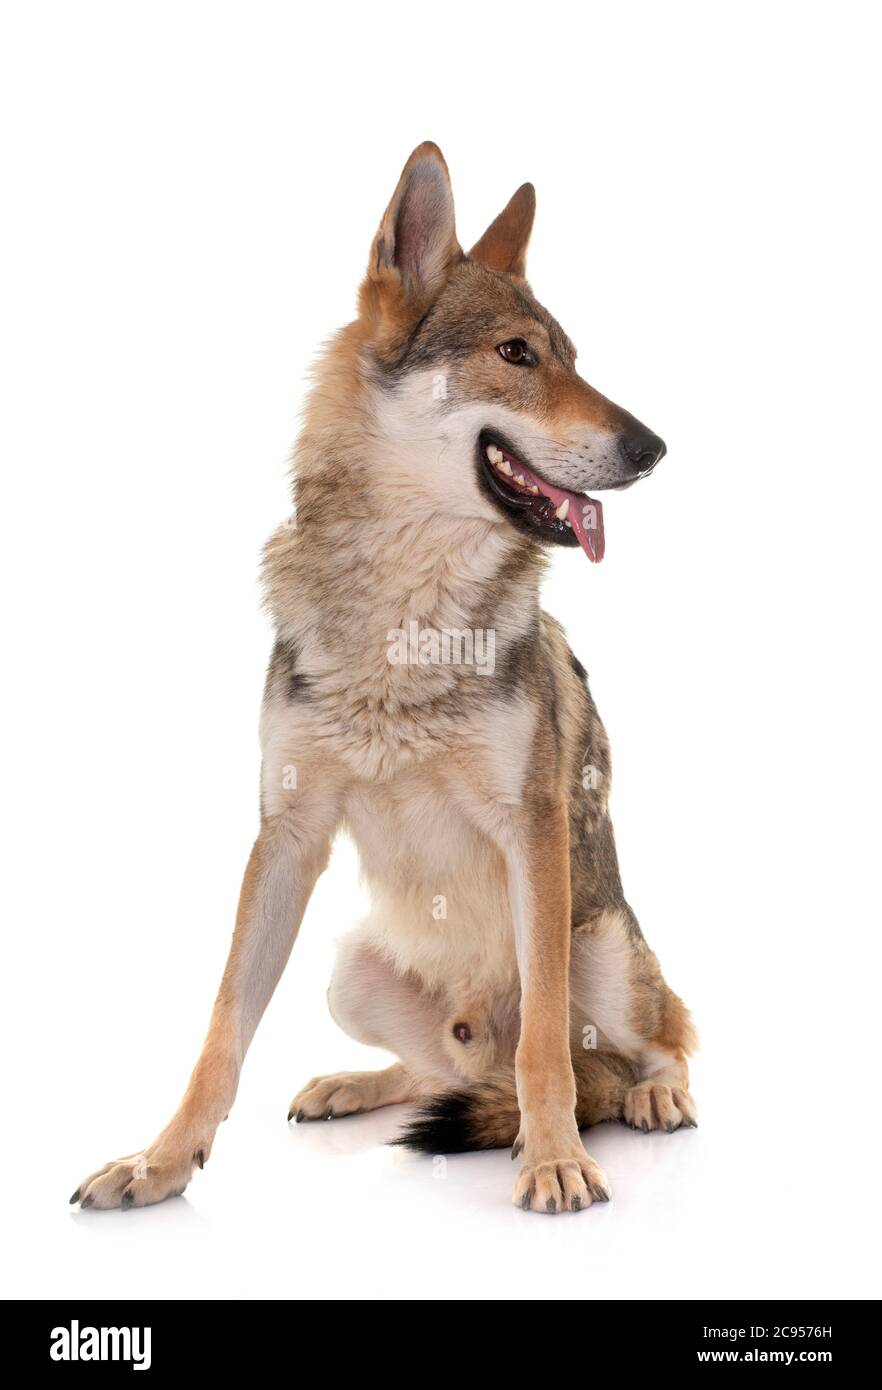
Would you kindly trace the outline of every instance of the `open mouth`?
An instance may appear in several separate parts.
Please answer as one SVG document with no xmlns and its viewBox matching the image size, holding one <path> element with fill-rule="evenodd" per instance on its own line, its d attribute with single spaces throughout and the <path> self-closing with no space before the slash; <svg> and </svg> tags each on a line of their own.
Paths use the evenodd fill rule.
<svg viewBox="0 0 882 1390">
<path fill-rule="evenodd" d="M 539 539 L 552 543 L 567 545 L 579 544 L 593 563 L 602 560 L 605 548 L 602 504 L 586 494 L 574 492 L 554 486 L 524 464 L 497 434 L 483 429 L 478 438 L 479 470 L 483 488 L 516 526 Z"/>
</svg>

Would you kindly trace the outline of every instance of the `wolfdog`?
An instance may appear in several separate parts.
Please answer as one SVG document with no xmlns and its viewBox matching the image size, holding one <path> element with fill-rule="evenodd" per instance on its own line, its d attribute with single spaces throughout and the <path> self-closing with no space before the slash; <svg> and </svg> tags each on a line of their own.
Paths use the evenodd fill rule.
<svg viewBox="0 0 882 1390">
<path fill-rule="evenodd" d="M 318 364 L 294 461 L 294 518 L 269 539 L 264 586 L 277 633 L 263 701 L 260 829 L 245 872 L 232 945 L 201 1056 L 176 1114 L 149 1148 L 93 1172 L 71 1198 L 95 1209 L 149 1205 L 184 1190 L 232 1106 L 247 1048 L 291 952 L 311 892 L 342 827 L 354 838 L 374 903 L 367 919 L 342 942 L 328 997 L 332 1016 L 350 1036 L 398 1058 L 382 1070 L 313 1077 L 291 1100 L 288 1121 L 329 1119 L 407 1101 L 418 1104 L 398 1142 L 431 1154 L 511 1145 L 519 1164 L 512 1200 L 540 1213 L 576 1212 L 611 1196 L 607 1178 L 583 1146 L 580 1129 L 615 1119 L 647 1132 L 696 1125 L 686 1066 L 696 1038 L 686 1007 L 668 987 L 623 894 L 609 813 L 610 751 L 585 676 L 558 623 L 540 608 L 539 583 L 549 546 L 580 547 L 593 563 L 604 556 L 603 506 L 588 492 L 624 488 L 651 473 L 666 452 L 661 439 L 577 375 L 573 343 L 528 287 L 524 263 L 536 205 L 532 185 L 522 185 L 467 255 L 458 243 L 448 168 L 436 145 L 424 142 L 408 160 L 374 239 L 354 321 L 332 338 Z"/>
</svg>

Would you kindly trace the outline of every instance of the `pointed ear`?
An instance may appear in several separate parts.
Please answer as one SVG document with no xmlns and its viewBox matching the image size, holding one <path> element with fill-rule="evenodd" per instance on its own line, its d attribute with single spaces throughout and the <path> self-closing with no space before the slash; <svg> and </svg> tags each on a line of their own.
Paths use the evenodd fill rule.
<svg viewBox="0 0 882 1390">
<path fill-rule="evenodd" d="M 481 261 L 491 269 L 524 278 L 526 267 L 526 253 L 535 214 L 535 190 L 532 184 L 526 182 L 514 194 L 505 208 L 495 219 L 469 253 L 470 257 Z"/>
<path fill-rule="evenodd" d="M 437 145 L 426 141 L 414 150 L 405 166 L 374 241 L 367 274 L 360 293 L 361 314 L 373 321 L 379 335 L 391 341 L 419 320 L 443 288 L 452 266 L 464 257 L 456 237 L 453 198 L 447 166 Z"/>
</svg>

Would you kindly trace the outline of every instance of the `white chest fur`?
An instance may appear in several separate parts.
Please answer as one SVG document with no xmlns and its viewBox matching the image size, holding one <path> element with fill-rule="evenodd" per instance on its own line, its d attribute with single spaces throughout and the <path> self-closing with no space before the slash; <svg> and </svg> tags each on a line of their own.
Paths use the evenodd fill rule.
<svg viewBox="0 0 882 1390">
<path fill-rule="evenodd" d="M 355 841 L 372 895 L 372 909 L 361 929 L 400 969 L 416 972 L 429 988 L 445 988 L 460 994 L 464 989 L 505 988 L 518 978 L 505 867 L 501 852 L 475 827 L 452 798 L 443 780 L 423 770 L 415 770 L 386 785 L 358 787 L 346 800 L 346 825 Z"/>
</svg>

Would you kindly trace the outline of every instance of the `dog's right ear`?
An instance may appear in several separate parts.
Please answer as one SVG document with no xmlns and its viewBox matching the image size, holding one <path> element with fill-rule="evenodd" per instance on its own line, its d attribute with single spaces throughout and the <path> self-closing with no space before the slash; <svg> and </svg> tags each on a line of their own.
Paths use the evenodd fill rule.
<svg viewBox="0 0 882 1390">
<path fill-rule="evenodd" d="M 452 267 L 464 257 L 456 236 L 452 191 L 447 166 L 437 145 L 426 141 L 414 150 L 405 166 L 374 240 L 366 277 L 360 290 L 359 305 L 362 318 L 370 323 L 379 346 L 390 350 L 401 344 L 444 287 Z"/>
<path fill-rule="evenodd" d="M 517 190 L 503 210 L 495 219 L 469 253 L 470 258 L 480 260 L 492 270 L 511 274 L 522 279 L 526 276 L 526 254 L 534 220 L 536 203 L 535 190 L 532 184 L 526 182 Z"/>
</svg>

